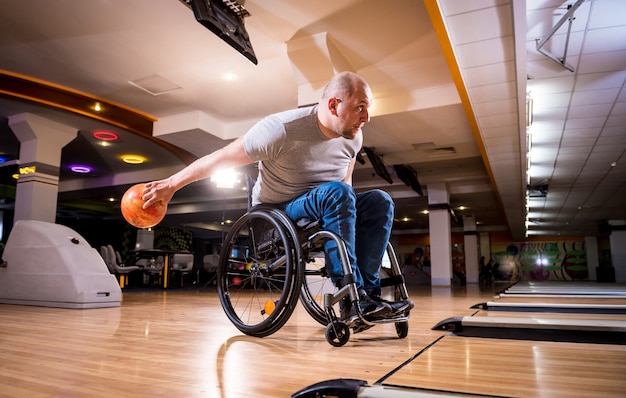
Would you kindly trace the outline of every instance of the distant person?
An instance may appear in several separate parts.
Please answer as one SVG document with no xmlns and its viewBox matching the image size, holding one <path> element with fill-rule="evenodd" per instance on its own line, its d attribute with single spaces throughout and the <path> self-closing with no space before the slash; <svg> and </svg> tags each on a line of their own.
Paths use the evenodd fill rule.
<svg viewBox="0 0 626 398">
<path fill-rule="evenodd" d="M 221 168 L 240 167 L 254 162 L 258 163 L 259 174 L 252 191 L 252 205 L 271 204 L 282 208 L 293 221 L 304 218 L 321 221 L 322 228 L 335 233 L 344 240 L 355 281 L 358 288 L 360 312 L 369 320 L 404 314 L 414 306 L 410 300 L 388 301 L 381 297 L 380 269 L 393 223 L 394 203 L 386 192 L 377 189 L 356 194 L 351 185 L 356 156 L 361 150 L 363 138 L 361 127 L 370 120 L 368 110 L 373 100 L 369 84 L 357 74 L 344 71 L 334 76 L 325 87 L 319 105 L 285 111 L 265 117 L 244 135 L 223 148 L 203 157 L 166 179 L 147 183 L 144 192 L 145 208 L 160 200 L 167 205 L 177 190 L 195 181 L 209 177 Z M 329 240 L 324 247 L 330 264 L 330 277 L 337 287 L 342 286 L 343 273 L 335 242 Z M 341 321 L 352 322 L 359 318 L 347 297 L 340 303 Z"/>
<path fill-rule="evenodd" d="M 490 258 L 489 263 L 485 264 L 485 258 L 486 257 L 482 256 L 479 263 L 480 267 L 479 272 L 479 283 L 480 283 L 486 286 L 491 286 L 493 278 L 493 262 Z"/>
</svg>

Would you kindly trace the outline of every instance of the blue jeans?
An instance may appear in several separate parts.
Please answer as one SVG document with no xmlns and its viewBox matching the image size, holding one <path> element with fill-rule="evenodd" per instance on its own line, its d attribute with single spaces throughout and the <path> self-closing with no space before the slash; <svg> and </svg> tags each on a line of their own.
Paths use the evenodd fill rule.
<svg viewBox="0 0 626 398">
<path fill-rule="evenodd" d="M 285 213 L 293 220 L 308 218 L 312 220 L 321 220 L 321 227 L 325 230 L 333 232 L 344 240 L 353 274 L 358 287 L 363 287 L 369 295 L 380 295 L 381 290 L 379 274 L 382 258 L 385 253 L 393 224 L 394 204 L 390 196 L 382 190 L 373 190 L 356 194 L 350 185 L 342 182 L 327 182 L 285 204 Z M 334 240 L 328 240 L 325 245 L 325 250 L 331 279 L 338 287 L 344 275 Z"/>
</svg>

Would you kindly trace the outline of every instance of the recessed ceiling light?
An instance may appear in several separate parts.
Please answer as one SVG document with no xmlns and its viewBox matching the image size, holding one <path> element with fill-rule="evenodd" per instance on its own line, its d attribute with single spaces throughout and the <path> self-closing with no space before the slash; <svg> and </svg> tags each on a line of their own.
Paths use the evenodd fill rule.
<svg viewBox="0 0 626 398">
<path fill-rule="evenodd" d="M 132 164 L 141 164 L 145 162 L 146 158 L 142 156 L 138 155 L 122 155 L 121 158 L 125 163 Z"/>
</svg>

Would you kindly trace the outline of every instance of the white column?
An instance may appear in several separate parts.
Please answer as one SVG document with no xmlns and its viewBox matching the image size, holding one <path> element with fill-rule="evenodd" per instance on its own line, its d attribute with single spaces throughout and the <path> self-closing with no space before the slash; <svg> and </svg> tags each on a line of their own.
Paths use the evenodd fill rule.
<svg viewBox="0 0 626 398">
<path fill-rule="evenodd" d="M 431 282 L 432 286 L 451 286 L 452 282 L 451 232 L 449 197 L 449 193 L 444 183 L 428 184 L 429 222 L 429 226 L 431 257 Z"/>
<path fill-rule="evenodd" d="M 54 223 L 56 219 L 56 214 L 60 165 L 62 148 L 77 136 L 78 130 L 32 114 L 24 113 L 9 117 L 9 125 L 20 142 L 20 170 L 29 170 L 28 174 L 20 174 L 16 188 L 14 223 L 22 219 L 44 221 Z"/>
<path fill-rule="evenodd" d="M 463 218 L 464 238 L 465 256 L 466 283 L 478 283 L 479 279 L 479 267 L 478 263 L 479 259 L 478 244 L 478 234 L 476 228 L 476 223 L 474 215 L 465 215 Z"/>
</svg>

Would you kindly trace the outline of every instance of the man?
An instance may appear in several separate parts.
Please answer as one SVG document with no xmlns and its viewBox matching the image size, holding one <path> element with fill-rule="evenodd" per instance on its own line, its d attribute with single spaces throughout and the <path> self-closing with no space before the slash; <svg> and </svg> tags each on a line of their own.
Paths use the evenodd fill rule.
<svg viewBox="0 0 626 398">
<path fill-rule="evenodd" d="M 259 175 L 252 191 L 252 205 L 266 203 L 280 205 L 292 220 L 307 218 L 321 221 L 322 228 L 338 234 L 345 242 L 354 277 L 359 291 L 359 304 L 362 315 L 371 320 L 382 317 L 404 313 L 413 307 L 413 303 L 407 300 L 391 302 L 382 299 L 379 274 L 381 263 L 391 231 L 394 209 L 393 201 L 387 193 L 377 190 L 356 194 L 351 186 L 355 159 L 362 146 L 362 126 L 370 120 L 368 110 L 373 100 L 369 84 L 356 73 L 342 72 L 333 77 L 324 89 L 320 103 L 314 106 L 287 111 L 268 116 L 256 124 L 244 135 L 223 148 L 199 159 L 177 173 L 164 180 L 147 183 L 144 192 L 145 208 L 159 201 L 168 203 L 176 191 L 189 183 L 208 177 L 220 168 L 239 167 L 258 161 Z M 335 243 L 330 240 L 325 247 L 330 267 L 330 277 L 337 286 L 341 286 L 343 274 Z M 342 321 L 351 322 L 358 318 L 348 299 L 340 303 Z"/>
</svg>

